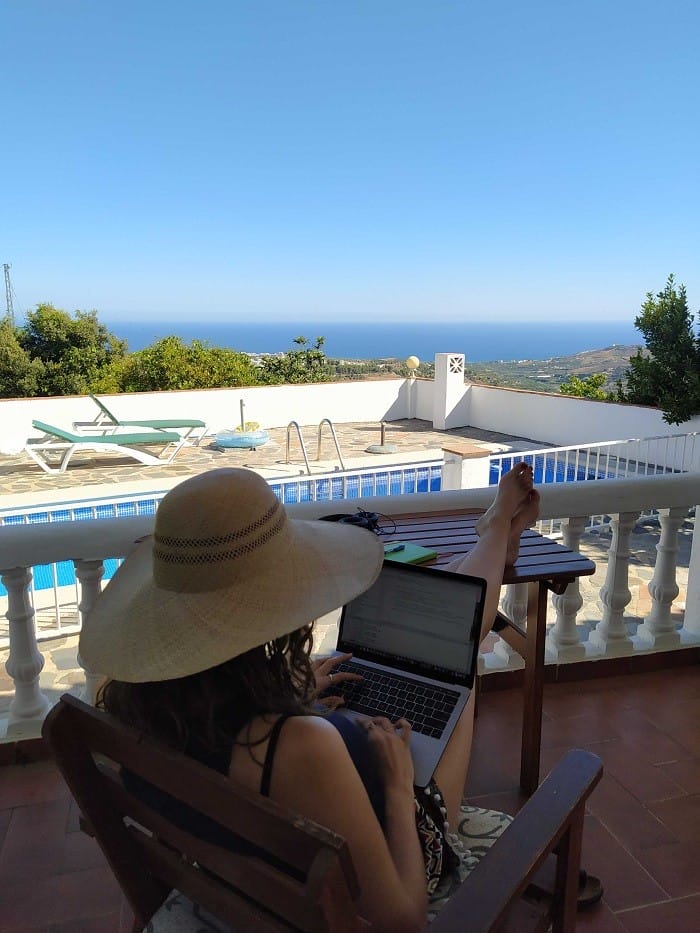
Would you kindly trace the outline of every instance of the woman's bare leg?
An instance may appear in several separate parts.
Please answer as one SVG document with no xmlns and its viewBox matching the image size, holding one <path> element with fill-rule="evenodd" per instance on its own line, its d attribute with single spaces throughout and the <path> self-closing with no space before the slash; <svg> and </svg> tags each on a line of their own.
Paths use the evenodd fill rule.
<svg viewBox="0 0 700 933">
<path fill-rule="evenodd" d="M 532 524 L 530 496 L 534 491 L 537 504 L 540 498 L 533 488 L 532 468 L 527 463 L 519 463 L 501 478 L 495 500 L 477 524 L 479 540 L 468 554 L 451 562 L 445 569 L 455 572 L 469 574 L 485 579 L 487 584 L 483 623 L 480 641 L 489 633 L 497 612 L 504 571 L 508 558 L 518 546 L 521 532 L 527 526 L 524 521 Z"/>
<path fill-rule="evenodd" d="M 511 523 L 511 529 L 506 554 L 506 566 L 512 566 L 518 558 L 520 549 L 520 537 L 522 532 L 534 525 L 539 515 L 540 496 L 536 489 L 532 489 L 515 515 Z"/>
<path fill-rule="evenodd" d="M 483 623 L 480 638 L 480 643 L 490 631 L 497 612 L 501 585 L 507 557 L 517 558 L 517 543 L 523 530 L 533 524 L 536 519 L 539 507 L 539 494 L 532 487 L 532 470 L 525 464 L 519 464 L 502 478 L 496 499 L 479 527 L 480 539 L 469 554 L 451 563 L 447 569 L 485 578 L 487 584 Z M 455 827 L 468 769 L 472 743 L 475 695 L 473 691 L 435 772 L 435 778 L 443 793 L 450 823 Z"/>
</svg>

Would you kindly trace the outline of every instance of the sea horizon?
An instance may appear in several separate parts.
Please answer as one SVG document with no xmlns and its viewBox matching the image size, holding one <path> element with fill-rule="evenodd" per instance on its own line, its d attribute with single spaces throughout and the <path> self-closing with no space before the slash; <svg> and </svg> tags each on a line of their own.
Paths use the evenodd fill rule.
<svg viewBox="0 0 700 933">
<path fill-rule="evenodd" d="M 188 343 L 195 339 L 247 353 L 276 353 L 295 348 L 294 337 L 305 336 L 311 344 L 320 336 L 325 338 L 323 349 L 330 359 L 362 359 L 405 358 L 413 354 L 426 362 L 431 362 L 437 352 L 464 353 L 468 362 L 489 362 L 500 360 L 545 359 L 618 345 L 642 345 L 643 341 L 632 323 L 610 321 L 553 323 L 543 322 L 442 322 L 426 323 L 404 322 L 374 322 L 271 321 L 255 323 L 215 320 L 186 321 L 158 320 L 123 321 L 104 319 L 105 325 L 119 338 L 127 341 L 129 351 L 141 350 L 168 335 L 175 335 Z"/>
</svg>

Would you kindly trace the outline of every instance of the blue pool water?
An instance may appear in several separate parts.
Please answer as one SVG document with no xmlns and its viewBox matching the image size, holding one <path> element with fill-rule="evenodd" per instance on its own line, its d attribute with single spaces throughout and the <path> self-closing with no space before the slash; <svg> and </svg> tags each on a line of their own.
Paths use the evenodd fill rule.
<svg viewBox="0 0 700 933">
<path fill-rule="evenodd" d="M 384 471 L 377 473 L 359 473 L 342 476 L 303 480 L 285 488 L 281 483 L 269 483 L 278 498 L 282 498 L 282 491 L 284 487 L 284 504 L 292 504 L 311 501 L 330 501 L 344 499 L 354 499 L 367 496 L 399 495 L 404 494 L 439 491 L 441 487 L 441 466 L 415 467 Z"/>
<path fill-rule="evenodd" d="M 364 473 L 300 480 L 290 485 L 272 482 L 270 486 L 277 496 L 287 504 L 314 501 L 330 501 L 371 496 L 395 495 L 439 491 L 441 487 L 441 469 L 439 465 L 391 468 L 378 473 Z M 86 521 L 96 519 L 154 514 L 163 496 L 156 496 L 151 499 L 103 504 L 86 504 L 71 510 L 58 508 L 25 515 L 4 516 L 3 525 L 39 524 L 69 521 Z M 595 469 L 555 464 L 554 459 L 538 456 L 526 459 L 532 463 L 535 483 L 544 483 L 612 478 L 614 474 Z M 70 560 L 51 565 L 38 565 L 33 568 L 34 586 L 37 590 L 53 588 L 55 579 L 57 586 L 66 586 L 75 583 L 74 565 Z M 489 483 L 496 486 L 501 475 L 522 458 L 516 456 L 497 462 L 491 461 Z M 116 571 L 119 561 L 110 559 L 104 561 L 104 578 L 109 579 Z M 0 595 L 6 595 L 6 589 L 0 584 Z"/>
<path fill-rule="evenodd" d="M 162 496 L 136 502 L 128 500 L 102 504 L 96 503 L 75 507 L 71 510 L 64 508 L 46 510 L 25 515 L 19 514 L 3 516 L 2 525 L 40 524 L 73 521 L 88 521 L 99 519 L 154 514 Z M 73 561 L 63 561 L 53 565 L 37 565 L 32 568 L 35 590 L 52 589 L 55 580 L 57 586 L 67 586 L 76 582 Z M 117 559 L 106 559 L 104 563 L 104 578 L 110 579 L 116 571 L 118 564 Z M 0 595 L 5 596 L 7 591 L 0 582 Z"/>
<path fill-rule="evenodd" d="M 272 491 L 287 504 L 311 501 L 329 501 L 375 495 L 393 495 L 439 491 L 441 483 L 441 466 L 416 466 L 384 471 L 376 474 L 358 473 L 349 475 L 297 481 L 293 484 L 271 483 Z M 65 508 L 51 509 L 30 514 L 5 516 L 3 521 L 4 525 L 37 524 L 71 521 L 85 521 L 107 518 L 154 514 L 163 495 L 151 499 L 100 504 L 90 504 L 70 510 Z M 34 586 L 36 590 L 51 589 L 54 585 L 67 586 L 75 583 L 74 565 L 71 560 L 51 565 L 38 565 L 33 568 Z M 118 560 L 104 560 L 104 579 L 111 579 L 118 566 Z M 6 595 L 6 590 L 0 583 L 0 595 Z"/>
<path fill-rule="evenodd" d="M 599 468 L 587 467 L 574 464 L 565 464 L 545 455 L 529 456 L 523 457 L 516 455 L 512 457 L 505 457 L 500 461 L 491 461 L 489 479 L 489 485 L 497 485 L 500 476 L 512 468 L 514 464 L 524 459 L 533 467 L 533 475 L 535 484 L 568 482 L 615 478 L 616 474 L 612 471 Z"/>
</svg>

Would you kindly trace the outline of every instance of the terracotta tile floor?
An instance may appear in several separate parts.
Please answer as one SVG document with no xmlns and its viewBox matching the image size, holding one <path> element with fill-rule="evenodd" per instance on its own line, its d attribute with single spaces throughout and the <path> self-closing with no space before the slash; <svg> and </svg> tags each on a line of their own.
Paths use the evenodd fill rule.
<svg viewBox="0 0 700 933">
<path fill-rule="evenodd" d="M 579 917 L 578 930 L 605 933 L 689 933 L 700 930 L 700 671 L 695 665 L 662 672 L 633 674 L 546 686 L 543 729 L 543 772 L 549 769 L 567 747 L 582 745 L 602 756 L 606 770 L 602 781 L 590 799 L 584 843 L 583 866 L 602 879 L 606 890 L 603 905 Z M 5 933 L 121 933 L 130 929 L 130 914 L 94 842 L 79 832 L 76 809 L 52 762 L 0 767 L 0 929 Z M 518 690 L 501 690 L 481 695 L 473 758 L 466 792 L 473 802 L 515 812 L 522 801 L 517 786 L 519 759 L 520 695 Z"/>
</svg>

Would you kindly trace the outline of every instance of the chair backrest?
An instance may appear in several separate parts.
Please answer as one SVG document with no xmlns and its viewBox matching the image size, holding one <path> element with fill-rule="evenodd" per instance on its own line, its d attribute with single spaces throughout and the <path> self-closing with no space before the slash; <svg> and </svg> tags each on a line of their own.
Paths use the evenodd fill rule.
<svg viewBox="0 0 700 933">
<path fill-rule="evenodd" d="M 81 439 L 78 436 L 61 428 L 53 426 L 39 420 L 33 420 L 32 425 L 35 429 L 39 430 L 49 435 L 71 442 Z"/>
<path fill-rule="evenodd" d="M 355 906 L 359 888 L 347 846 L 341 837 L 240 786 L 216 772 L 126 726 L 105 712 L 98 711 L 69 695 L 64 695 L 45 720 L 43 732 L 52 748 L 59 768 L 129 901 L 138 923 L 145 925 L 173 888 L 178 890 L 236 928 L 261 930 L 356 931 L 366 928 Z M 249 845 L 245 855 L 201 839 L 162 816 L 161 807 L 151 806 L 128 790 L 121 776 L 122 768 L 197 811 L 223 832 L 232 833 Z M 260 855 L 250 855 L 250 845 L 261 851 Z"/>
<path fill-rule="evenodd" d="M 119 421 L 107 407 L 96 395 L 90 394 L 90 398 L 94 401 L 99 408 L 102 415 L 107 417 L 106 418 L 110 421 L 115 424 L 119 424 Z"/>
</svg>

